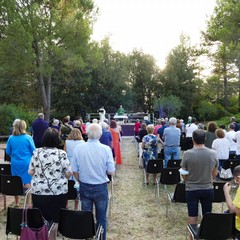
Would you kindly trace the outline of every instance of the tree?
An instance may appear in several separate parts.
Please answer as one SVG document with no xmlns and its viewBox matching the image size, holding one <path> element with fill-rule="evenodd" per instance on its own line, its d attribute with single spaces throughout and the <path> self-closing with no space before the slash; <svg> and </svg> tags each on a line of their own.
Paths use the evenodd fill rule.
<svg viewBox="0 0 240 240">
<path fill-rule="evenodd" d="M 181 35 L 180 40 L 180 44 L 172 50 L 169 54 L 167 58 L 166 66 L 163 72 L 163 76 L 161 80 L 162 85 L 161 88 L 161 96 L 167 96 L 172 95 L 177 96 L 185 107 L 184 116 L 192 115 L 195 96 L 196 90 L 196 74 L 198 67 L 196 60 L 197 52 L 194 48 L 190 46 L 190 42 L 188 37 Z"/>
<path fill-rule="evenodd" d="M 39 91 L 41 98 L 41 102 L 46 119 L 50 118 L 52 81 L 53 77 L 58 72 L 59 66 L 66 77 L 70 71 L 83 69 L 87 66 L 83 56 L 87 55 L 88 47 L 91 31 L 91 24 L 94 14 L 94 5 L 92 0 L 76 0 L 66 1 L 60 0 L 44 1 L 46 0 L 39 1 L 31 0 L 27 1 L 23 0 L 2 0 L 0 11 L 1 19 L 1 33 L 0 50 L 1 58 L 0 62 L 3 70 L 2 77 L 7 77 L 12 78 L 20 74 L 26 78 L 30 82 L 37 82 L 39 86 Z M 17 51 L 12 51 L 13 47 Z"/>
<path fill-rule="evenodd" d="M 219 42 L 223 44 L 224 48 L 228 50 L 228 59 L 227 63 L 230 64 L 230 63 L 234 64 L 238 69 L 238 90 L 239 98 L 238 96 L 239 111 L 240 109 L 240 41 L 239 43 L 240 35 L 240 30 L 239 26 L 240 18 L 240 2 L 235 0 L 219 0 L 215 8 L 214 13 L 208 22 L 208 27 L 205 36 L 207 40 L 213 43 Z M 225 83 L 226 85 L 226 78 Z"/>
<path fill-rule="evenodd" d="M 215 105 L 210 102 L 206 101 L 202 101 L 202 103 L 201 101 L 197 110 L 197 112 L 199 116 L 199 118 L 205 120 L 203 121 L 207 120 L 214 119 L 214 115 L 215 116 L 217 111 Z"/>
<path fill-rule="evenodd" d="M 154 108 L 155 110 L 160 112 L 160 116 L 161 118 L 166 117 L 170 117 L 174 116 L 176 117 L 180 117 L 182 106 L 183 108 L 183 105 L 179 97 L 172 95 L 168 95 L 170 96 L 162 97 L 161 98 L 156 100 L 154 104 Z"/>
<path fill-rule="evenodd" d="M 159 87 L 160 83 L 159 78 L 160 71 L 156 64 L 155 59 L 151 55 L 145 54 L 140 51 L 135 50 L 129 55 L 130 61 L 130 82 L 135 99 L 134 106 L 135 111 L 140 111 L 149 112 L 153 110 L 153 104 L 158 92 L 159 92 Z"/>
</svg>

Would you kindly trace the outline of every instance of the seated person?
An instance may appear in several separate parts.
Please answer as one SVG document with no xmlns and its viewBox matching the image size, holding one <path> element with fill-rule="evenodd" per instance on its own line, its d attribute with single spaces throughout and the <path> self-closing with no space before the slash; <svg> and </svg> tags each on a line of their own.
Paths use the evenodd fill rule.
<svg viewBox="0 0 240 240">
<path fill-rule="evenodd" d="M 236 214 L 235 230 L 236 238 L 236 239 L 240 239 L 240 187 L 239 189 L 240 181 L 240 166 L 236 166 L 233 172 L 234 179 L 237 186 L 238 187 L 236 195 L 233 201 L 232 201 L 230 192 L 232 188 L 232 184 L 229 182 L 227 182 L 224 186 L 224 193 L 227 205 L 231 213 L 232 212 Z"/>
</svg>

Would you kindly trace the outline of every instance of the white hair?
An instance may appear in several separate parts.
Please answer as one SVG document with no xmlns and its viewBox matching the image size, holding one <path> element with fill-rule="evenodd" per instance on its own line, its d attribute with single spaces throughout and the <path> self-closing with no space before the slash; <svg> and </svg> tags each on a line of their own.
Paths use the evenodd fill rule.
<svg viewBox="0 0 240 240">
<path fill-rule="evenodd" d="M 175 117 L 171 117 L 169 120 L 169 123 L 175 125 L 177 124 L 177 119 Z"/>
<path fill-rule="evenodd" d="M 102 134 L 102 127 L 97 123 L 92 123 L 88 125 L 86 131 L 89 139 L 100 139 L 100 138 Z"/>
<path fill-rule="evenodd" d="M 109 129 L 109 125 L 105 122 L 100 122 L 99 124 L 102 128 L 106 130 Z"/>
<path fill-rule="evenodd" d="M 92 123 L 98 123 L 98 119 L 94 118 L 92 121 Z"/>
</svg>

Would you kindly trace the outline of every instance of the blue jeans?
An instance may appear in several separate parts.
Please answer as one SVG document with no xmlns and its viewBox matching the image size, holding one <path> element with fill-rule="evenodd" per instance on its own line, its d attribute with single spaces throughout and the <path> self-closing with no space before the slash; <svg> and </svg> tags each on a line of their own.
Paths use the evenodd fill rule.
<svg viewBox="0 0 240 240">
<path fill-rule="evenodd" d="M 104 230 L 103 236 L 103 240 L 106 240 L 106 217 L 108 202 L 108 188 L 107 183 L 101 184 L 89 184 L 81 182 L 80 183 L 80 192 L 81 206 L 82 210 L 94 211 L 93 210 L 93 202 L 95 206 L 95 212 L 97 224 L 97 229 L 99 225 L 103 225 L 102 226 Z"/>
<path fill-rule="evenodd" d="M 166 169 L 168 161 L 168 160 L 173 159 L 175 160 L 180 159 L 180 147 L 169 147 L 165 146 L 164 149 L 164 166 Z"/>
</svg>

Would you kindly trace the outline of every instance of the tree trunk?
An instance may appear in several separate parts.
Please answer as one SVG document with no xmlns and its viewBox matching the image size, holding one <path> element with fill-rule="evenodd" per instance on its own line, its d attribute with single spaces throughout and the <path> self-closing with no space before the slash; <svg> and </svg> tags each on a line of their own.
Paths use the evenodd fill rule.
<svg viewBox="0 0 240 240">
<path fill-rule="evenodd" d="M 226 65 L 224 65 L 224 100 L 223 104 L 225 109 L 229 108 L 228 107 L 228 102 L 227 91 L 228 83 L 227 74 Z"/>
<path fill-rule="evenodd" d="M 238 110 L 240 113 L 240 62 L 237 67 L 238 67 Z"/>
</svg>

